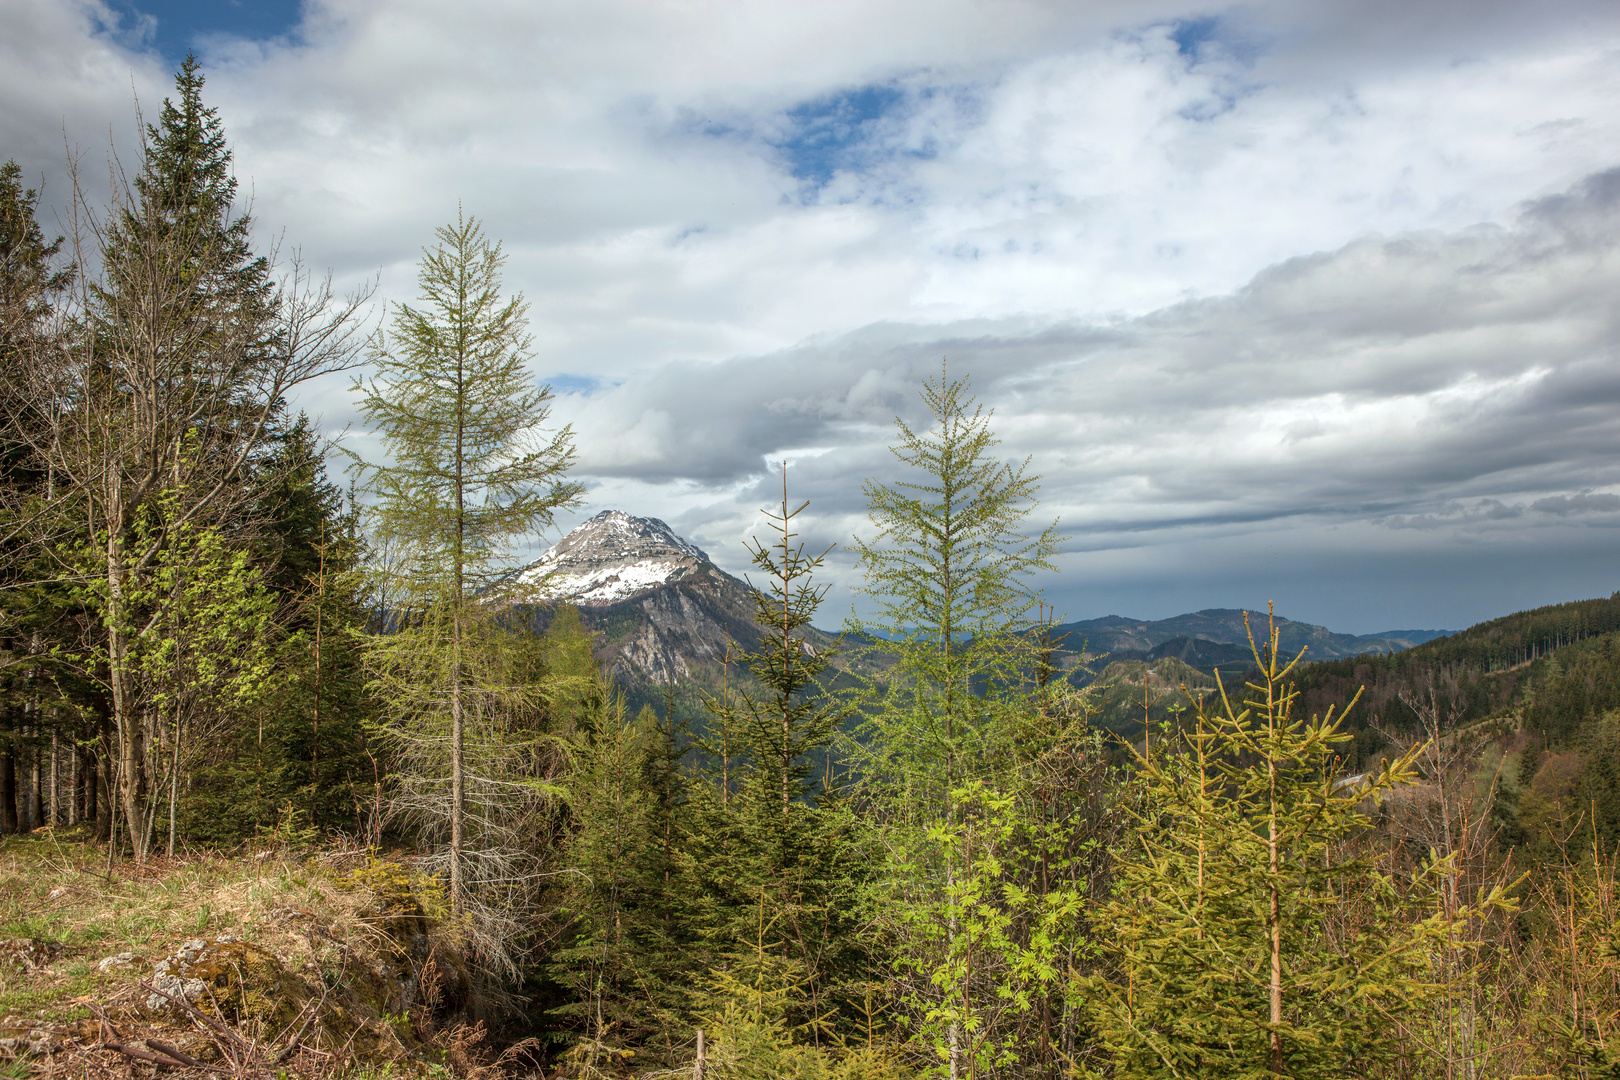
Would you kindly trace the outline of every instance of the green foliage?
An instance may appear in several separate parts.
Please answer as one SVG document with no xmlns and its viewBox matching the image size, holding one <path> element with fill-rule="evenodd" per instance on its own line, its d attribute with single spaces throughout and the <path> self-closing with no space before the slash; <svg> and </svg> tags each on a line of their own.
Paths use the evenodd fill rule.
<svg viewBox="0 0 1620 1080">
<path fill-rule="evenodd" d="M 800 967 L 784 957 L 780 944 L 767 940 L 778 930 L 781 914 L 766 918 L 766 895 L 761 892 L 751 941 L 737 953 L 732 967 L 711 972 L 706 1003 L 697 1020 L 710 1039 L 702 1073 L 717 1080 L 766 1080 L 780 1076 L 807 1080 L 900 1080 L 911 1075 L 889 1044 L 877 1037 L 868 999 L 865 1043 L 852 1043 L 838 1033 L 828 1013 L 817 1013 L 813 982 Z"/>
<path fill-rule="evenodd" d="M 915 478 L 891 485 L 869 481 L 863 486 L 876 536 L 855 542 L 865 580 L 861 591 L 876 605 L 871 617 L 850 619 L 847 629 L 881 642 L 881 650 L 896 657 L 876 700 L 867 702 L 862 771 L 893 786 L 901 799 L 930 813 L 947 805 L 951 788 L 1008 762 L 1009 713 L 1022 712 L 1035 646 L 1029 634 L 1039 599 L 1029 580 L 1038 571 L 1049 570 L 1060 539 L 1054 523 L 1032 539 L 1021 531 L 1033 508 L 1039 477 L 995 457 L 991 417 L 975 404 L 965 379 L 951 380 L 943 369 L 939 378 L 926 381 L 921 394 L 936 427 L 919 433 L 897 418 L 900 441 L 892 452 Z"/>
<path fill-rule="evenodd" d="M 1445 990 L 1436 956 L 1448 949 L 1467 948 L 1466 928 L 1482 911 L 1507 905 L 1499 890 L 1442 915 L 1441 888 L 1457 870 L 1450 860 L 1431 861 L 1409 880 L 1399 880 L 1381 847 L 1365 844 L 1371 823 L 1365 806 L 1414 781 L 1416 751 L 1386 765 L 1362 785 L 1337 783 L 1339 752 L 1348 739 L 1333 716 L 1304 720 L 1293 713 L 1298 693 L 1286 683 L 1294 666 L 1278 659 L 1275 630 L 1254 652 L 1259 671 L 1239 712 L 1224 695 L 1216 712 L 1196 701 L 1192 726 L 1137 758 L 1139 794 L 1133 813 L 1136 823 L 1113 897 L 1099 914 L 1100 938 L 1114 964 L 1113 971 L 1077 978 L 1074 989 L 1092 1017 L 1106 1064 L 1092 1075 L 1116 1077 L 1365 1077 L 1383 1074 L 1417 1051 L 1406 1039 L 1426 1002 Z"/>
<path fill-rule="evenodd" d="M 766 693 L 764 698 L 749 693 L 741 696 L 740 724 L 747 751 L 758 773 L 749 791 L 763 796 L 763 778 L 775 773 L 784 821 L 790 814 L 791 803 L 804 795 L 810 756 L 828 744 L 843 714 L 837 703 L 821 691 L 817 681 L 831 661 L 834 649 L 814 649 L 804 636 L 829 586 L 814 584 L 813 575 L 823 565 L 826 553 L 807 556 L 802 544 L 794 545 L 793 519 L 808 506 L 807 502 L 790 511 L 784 462 L 781 512 L 764 514 L 776 536 L 770 547 L 753 540 L 750 551 L 756 568 L 768 576 L 769 590 L 756 591 L 756 621 L 767 632 L 757 648 L 743 655 L 745 665 Z"/>
<path fill-rule="evenodd" d="M 766 963 L 804 991 L 789 1008 L 805 1012 L 794 1024 L 813 1018 L 835 1032 L 854 1026 L 851 1004 L 870 973 L 870 957 L 858 910 L 859 883 L 871 872 L 862 823 L 850 813 L 842 790 L 810 774 L 844 714 L 844 706 L 818 684 L 834 650 L 810 646 L 805 636 L 826 589 L 813 580 L 825 554 L 809 555 L 794 541 L 793 520 L 805 507 L 793 508 L 786 497 L 785 474 L 781 512 L 765 512 L 773 540 L 749 546 L 756 567 L 768 576 L 769 585 L 758 595 L 756 617 L 764 633 L 757 647 L 740 655 L 749 678 L 705 700 L 712 719 L 709 774 L 690 788 L 686 814 L 688 834 L 679 854 L 683 879 L 695 895 L 686 922 L 705 967 L 719 980 L 757 976 L 762 956 L 759 919 L 768 907 L 773 937 Z"/>
<path fill-rule="evenodd" d="M 1022 531 L 1033 508 L 1038 478 L 995 457 L 990 416 L 976 406 L 965 383 L 942 374 L 922 389 L 934 426 L 921 434 L 899 420 L 896 454 L 911 476 L 897 485 L 866 484 L 875 538 L 856 542 L 875 615 L 849 624 L 895 661 L 862 695 L 860 736 L 845 743 L 886 858 L 866 901 L 883 938 L 910 1034 L 939 1055 L 950 1076 L 971 1076 L 1036 1060 L 1052 1068 L 1065 1010 L 1055 972 L 1085 954 L 1083 936 L 1072 920 L 1088 887 L 1085 850 L 1098 819 L 1087 755 L 1089 705 L 1053 678 L 1053 646 L 1040 631 L 1046 623 L 1031 576 L 1050 567 L 1059 539 L 1054 524 L 1033 537 Z"/>
<path fill-rule="evenodd" d="M 188 370 L 205 384 L 212 382 L 245 409 L 241 419 L 250 419 L 273 402 L 255 400 L 255 380 L 276 349 L 289 345 L 274 324 L 279 302 L 267 259 L 251 251 L 252 218 L 234 206 L 237 184 L 232 169 L 232 155 L 216 108 L 204 106 L 201 94 L 204 82 L 196 56 L 187 55 L 175 77 L 176 98 L 164 100 L 157 124 L 145 127 L 142 167 L 134 179 L 134 194 L 116 207 L 103 257 L 103 279 L 91 284 L 93 325 L 113 351 L 138 356 L 143 343 L 126 341 L 129 333 L 162 329 L 170 342 L 188 351 Z M 196 417 L 203 425 L 225 421 L 226 417 Z M 215 432 L 228 441 L 233 423 Z"/>
<path fill-rule="evenodd" d="M 148 587 L 127 593 L 135 608 L 147 616 L 142 627 L 130 626 L 135 667 L 147 683 L 149 707 L 174 717 L 198 711 L 229 714 L 255 702 L 273 675 L 273 600 L 247 550 L 230 547 L 219 531 L 175 523 L 172 508 L 165 506 L 170 541 L 158 551 Z M 99 579 L 92 589 L 104 588 Z"/>
<path fill-rule="evenodd" d="M 1059 985 L 1066 947 L 1078 933 L 1084 893 L 1073 880 L 1061 880 L 1055 888 L 1031 888 L 1020 871 L 1054 853 L 1035 849 L 1051 843 L 1052 835 L 1023 816 L 1016 796 L 995 793 L 981 780 L 952 791 L 952 814 L 926 832 L 927 854 L 943 858 L 952 870 L 942 892 L 924 892 L 899 905 L 897 917 L 908 937 L 923 947 L 901 961 L 921 974 L 933 991 L 907 1002 L 922 1018 L 917 1030 L 941 1062 L 949 1064 L 952 1032 L 961 1041 L 960 1053 L 974 1073 L 1015 1065 L 1032 1055 L 1014 1021 Z M 901 865 L 902 875 L 914 878 L 918 868 Z M 896 855 L 902 860 L 910 853 L 903 847 Z"/>
<path fill-rule="evenodd" d="M 650 1043 L 653 1048 L 686 1011 L 690 991 L 680 974 L 692 968 L 691 941 L 675 847 L 681 842 L 684 778 L 671 766 L 678 753 L 655 714 L 645 707 L 632 719 L 626 716 L 622 701 L 603 681 L 597 681 L 592 707 L 577 714 L 570 743 L 571 768 L 565 785 L 572 826 L 565 857 L 571 872 L 555 914 L 562 927 L 562 940 L 546 961 L 546 976 L 566 990 L 566 1000 L 551 1013 L 556 1021 L 600 1042 L 611 1033 L 614 1045 Z M 558 634 L 558 619 L 547 636 Z"/>
<path fill-rule="evenodd" d="M 436 229 L 437 246 L 424 250 L 418 277 L 423 307 L 395 306 L 392 346 L 381 338 L 372 356 L 376 374 L 356 385 L 367 420 L 379 433 L 391 461 L 361 469 L 376 501 L 373 524 L 377 542 L 397 548 L 397 556 L 380 566 L 390 591 L 403 589 L 408 604 L 466 606 L 471 594 L 506 578 L 506 541 L 550 525 L 555 510 L 575 504 L 584 488 L 563 478 L 574 457 L 569 428 L 535 442 L 549 412 L 550 390 L 534 386 L 528 368 L 527 305 L 521 294 L 501 299 L 501 270 L 505 260 L 499 244 L 487 239 L 478 220 L 459 216 L 456 224 Z"/>
<path fill-rule="evenodd" d="M 292 426 L 276 433 L 276 452 L 261 464 L 269 480 L 258 509 L 269 528 L 250 549 L 265 586 L 276 599 L 276 621 L 282 632 L 273 660 L 278 677 L 270 681 L 222 747 L 197 767 L 182 803 L 183 834 L 202 842 L 227 843 L 269 827 L 289 802 L 317 828 L 369 833 L 371 788 L 376 771 L 364 727 L 370 704 L 363 691 L 362 643 L 357 633 L 367 619 L 362 606 L 365 583 L 353 514 L 325 475 L 325 455 L 302 415 Z"/>
<path fill-rule="evenodd" d="M 59 237 L 47 244 L 37 221 L 38 191 L 22 187 L 22 170 L 13 159 L 0 166 L 0 361 L 15 362 L 14 352 L 42 345 L 55 298 L 72 282 L 73 272 L 56 266 L 64 241 Z M 22 389 L 6 380 L 7 388 L 14 394 Z"/>
</svg>

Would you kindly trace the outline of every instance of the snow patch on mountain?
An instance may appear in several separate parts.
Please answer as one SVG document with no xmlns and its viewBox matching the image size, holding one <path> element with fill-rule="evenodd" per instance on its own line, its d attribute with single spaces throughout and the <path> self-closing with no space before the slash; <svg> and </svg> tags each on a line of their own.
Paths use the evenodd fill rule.
<svg viewBox="0 0 1620 1080">
<path fill-rule="evenodd" d="M 666 523 L 656 518 L 641 518 L 612 509 L 598 514 L 572 530 L 519 575 L 520 582 L 537 587 L 542 598 L 590 606 L 613 604 L 680 579 L 710 561 L 703 551 L 675 534 Z"/>
</svg>

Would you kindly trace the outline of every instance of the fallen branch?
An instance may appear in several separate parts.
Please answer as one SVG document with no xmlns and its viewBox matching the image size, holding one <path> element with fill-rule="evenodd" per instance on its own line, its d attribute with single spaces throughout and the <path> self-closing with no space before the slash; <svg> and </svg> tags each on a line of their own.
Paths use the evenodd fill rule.
<svg viewBox="0 0 1620 1080">
<path fill-rule="evenodd" d="M 319 1002 L 314 1009 L 306 1004 L 305 1009 L 308 1013 L 302 1024 L 285 1047 L 274 1059 L 272 1064 L 278 1066 L 284 1063 L 295 1051 L 309 1026 L 317 1018 Z M 321 1000 L 324 1001 L 324 993 Z"/>
<path fill-rule="evenodd" d="M 144 1050 L 113 1041 L 103 1041 L 102 1048 L 115 1051 L 133 1059 L 149 1062 L 161 1067 L 175 1068 L 184 1067 L 188 1062 L 175 1059 L 166 1054 L 149 1050 Z"/>
<path fill-rule="evenodd" d="M 196 1068 L 206 1068 L 203 1063 L 181 1051 L 177 1048 L 167 1043 L 149 1037 L 144 1040 L 147 1046 L 184 1064 Z"/>
</svg>

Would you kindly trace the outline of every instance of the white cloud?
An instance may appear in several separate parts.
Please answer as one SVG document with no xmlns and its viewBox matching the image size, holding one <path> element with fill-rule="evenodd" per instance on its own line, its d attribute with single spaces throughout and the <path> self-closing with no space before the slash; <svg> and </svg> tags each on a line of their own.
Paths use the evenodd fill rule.
<svg viewBox="0 0 1620 1080">
<path fill-rule="evenodd" d="M 1620 87 L 1620 15 L 1607 3 L 1265 3 L 1218 11 L 1187 4 L 845 0 L 822 4 L 313 2 L 298 35 L 272 43 L 215 41 L 204 62 L 261 225 L 352 279 L 382 270 L 388 296 L 410 297 L 417 251 L 461 202 L 508 245 L 510 283 L 531 297 L 540 373 L 597 389 L 564 397 L 557 414 L 575 421 L 596 501 L 663 516 L 719 554 L 747 530 L 765 459 L 791 451 L 825 536 L 840 539 L 860 523 L 859 477 L 889 470 L 888 424 L 945 352 L 994 405 L 1009 453 L 1034 455 L 1049 505 L 1078 536 L 1065 580 L 1075 613 L 1093 613 L 1083 595 L 1159 598 L 1242 586 L 1242 559 L 1285 548 L 1307 554 L 1267 564 L 1301 582 L 1312 557 L 1396 579 L 1444 545 L 1580 544 L 1607 519 L 1592 502 L 1615 488 L 1613 412 L 1614 179 Z M 61 136 L 97 152 L 110 127 L 129 146 L 132 83 L 151 115 L 164 90 L 163 66 L 96 1 L 12 0 L 0 7 L 0 153 L 53 176 L 46 197 L 59 197 Z M 353 417 L 341 387 L 329 383 L 303 401 L 336 426 Z M 1545 588 L 1594 588 L 1588 568 Z M 1453 585 L 1427 595 L 1466 611 Z M 1416 606 L 1391 623 L 1437 622 Z"/>
</svg>

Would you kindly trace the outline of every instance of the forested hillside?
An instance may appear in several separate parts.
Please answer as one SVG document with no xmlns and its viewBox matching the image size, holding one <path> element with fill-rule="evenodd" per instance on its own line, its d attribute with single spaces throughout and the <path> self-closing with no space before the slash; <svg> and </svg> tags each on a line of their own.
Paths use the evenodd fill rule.
<svg viewBox="0 0 1620 1080">
<path fill-rule="evenodd" d="M 1430 731 L 1461 732 L 1452 741 L 1477 741 L 1501 769 L 1495 796 L 1498 839 L 1511 845 L 1537 847 L 1535 832 L 1521 820 L 1527 814 L 1540 818 L 1556 802 L 1571 828 L 1579 823 L 1604 851 L 1620 843 L 1620 742 L 1616 739 L 1620 692 L 1620 593 L 1608 598 L 1565 603 L 1504 616 L 1396 655 L 1359 657 L 1302 665 L 1299 677 L 1302 699 L 1312 711 L 1343 707 L 1359 692 L 1360 699 L 1346 726 L 1355 733 L 1348 767 L 1370 767 L 1393 746 Z"/>
<path fill-rule="evenodd" d="M 867 605 L 838 642 L 812 627 L 827 593 L 825 552 L 808 549 L 788 465 L 747 549 L 755 591 L 732 589 L 675 537 L 657 538 L 692 589 L 626 608 L 610 553 L 596 552 L 589 587 L 571 604 L 507 554 L 583 502 L 571 430 L 551 422 L 549 389 L 535 384 L 525 298 L 504 290 L 502 246 L 465 213 L 425 240 L 414 301 L 387 306 L 380 334 L 315 274 L 254 250 L 222 125 L 189 58 L 109 206 L 78 191 L 77 233 L 50 240 L 14 165 L 0 182 L 0 1065 L 8 1076 L 348 1076 L 804 1078 L 1601 1078 L 1620 1070 L 1616 879 L 1620 596 L 1522 613 L 1399 652 L 1293 666 L 1296 647 L 1327 632 L 1251 612 L 1243 652 L 1192 631 L 1244 615 L 1220 609 L 1148 634 L 1096 671 L 1053 621 L 1040 589 L 1065 539 L 1041 514 L 1032 464 L 1007 460 L 969 381 L 945 365 L 918 388 L 927 423 L 894 425 L 892 474 L 865 480 L 866 523 L 850 545 Z M 366 453 L 332 447 L 285 404 L 305 382 L 365 366 L 353 387 Z M 727 662 L 683 683 L 669 643 L 711 625 L 748 631 L 701 645 Z M 653 672 L 634 702 L 596 658 L 605 645 Z M 729 592 L 699 612 L 695 589 Z"/>
</svg>

